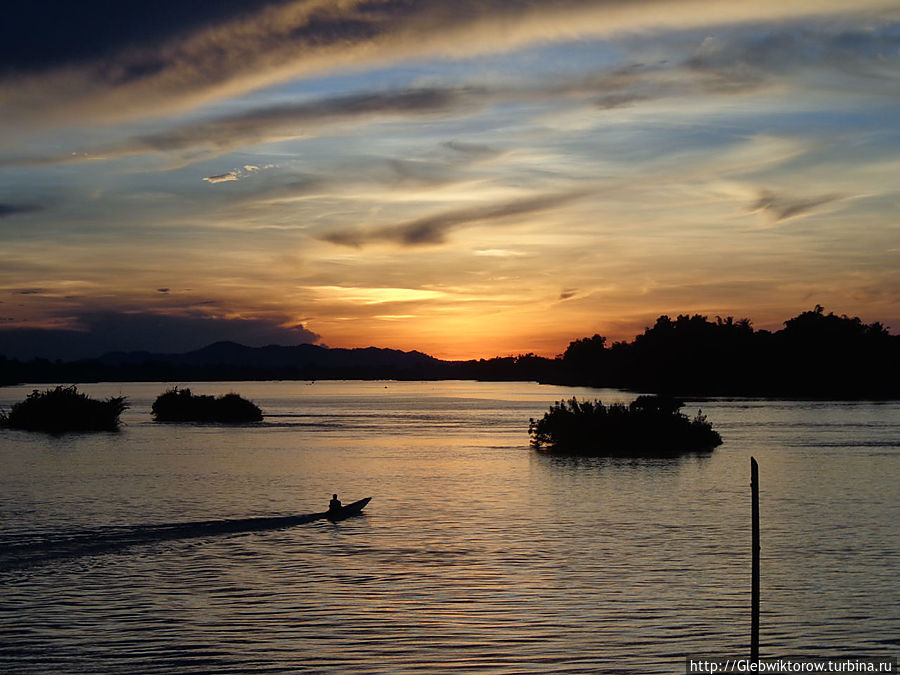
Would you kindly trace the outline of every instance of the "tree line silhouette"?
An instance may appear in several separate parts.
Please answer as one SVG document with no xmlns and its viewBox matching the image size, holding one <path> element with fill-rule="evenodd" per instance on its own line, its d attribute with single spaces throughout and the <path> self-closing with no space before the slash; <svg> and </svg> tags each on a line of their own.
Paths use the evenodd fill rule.
<svg viewBox="0 0 900 675">
<path fill-rule="evenodd" d="M 330 350 L 316 347 L 317 355 L 291 361 L 297 348 L 241 348 L 248 354 L 243 361 L 226 358 L 193 362 L 187 355 L 145 355 L 125 360 L 99 359 L 65 363 L 39 359 L 25 363 L 0 357 L 0 384 L 23 382 L 160 381 L 203 381 L 351 379 L 535 381 L 548 383 L 622 388 L 668 395 L 813 397 L 817 398 L 880 399 L 900 397 L 900 336 L 891 335 L 881 323 L 864 324 L 859 318 L 827 313 L 820 305 L 786 321 L 781 331 L 755 330 L 749 320 L 698 315 L 661 316 L 632 341 L 611 343 L 600 334 L 574 340 L 556 359 L 531 354 L 466 361 L 441 361 L 416 352 L 388 350 Z"/>
<path fill-rule="evenodd" d="M 754 330 L 749 319 L 717 318 L 714 322 L 701 315 L 680 315 L 674 320 L 664 315 L 630 343 L 620 342 L 607 346 L 604 338 L 598 335 L 571 342 L 562 358 L 570 382 L 668 393 L 707 395 L 811 396 L 821 398 L 892 398 L 900 393 L 900 336 L 892 336 L 881 323 L 864 324 L 858 317 L 838 316 L 818 306 L 789 320 L 780 331 Z"/>
</svg>

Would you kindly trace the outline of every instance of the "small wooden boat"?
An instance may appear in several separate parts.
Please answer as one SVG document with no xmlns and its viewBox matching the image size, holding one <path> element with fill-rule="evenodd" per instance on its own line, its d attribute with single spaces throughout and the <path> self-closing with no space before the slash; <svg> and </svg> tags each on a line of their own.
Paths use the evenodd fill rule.
<svg viewBox="0 0 900 675">
<path fill-rule="evenodd" d="M 324 517 L 333 522 L 340 521 L 355 515 L 359 514 L 372 498 L 368 497 L 352 503 L 344 505 L 342 505 L 340 509 L 334 511 L 330 510 L 324 514 Z"/>
</svg>

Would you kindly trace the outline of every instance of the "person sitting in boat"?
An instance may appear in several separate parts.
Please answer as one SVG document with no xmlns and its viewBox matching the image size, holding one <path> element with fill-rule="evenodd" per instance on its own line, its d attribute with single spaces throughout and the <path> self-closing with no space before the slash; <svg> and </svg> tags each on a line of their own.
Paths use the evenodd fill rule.
<svg viewBox="0 0 900 675">
<path fill-rule="evenodd" d="M 342 503 L 338 498 L 337 494 L 333 494 L 332 498 L 329 503 L 329 512 L 335 512 L 340 511 L 342 507 Z"/>
</svg>

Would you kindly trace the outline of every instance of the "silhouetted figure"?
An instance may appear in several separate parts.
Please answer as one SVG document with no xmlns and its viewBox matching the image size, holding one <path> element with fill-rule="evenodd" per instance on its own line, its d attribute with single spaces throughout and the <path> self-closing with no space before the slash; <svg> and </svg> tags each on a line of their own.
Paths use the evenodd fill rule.
<svg viewBox="0 0 900 675">
<path fill-rule="evenodd" d="M 342 506 L 342 502 L 338 499 L 337 494 L 333 494 L 332 498 L 329 503 L 329 512 L 333 513 L 341 511 Z"/>
</svg>

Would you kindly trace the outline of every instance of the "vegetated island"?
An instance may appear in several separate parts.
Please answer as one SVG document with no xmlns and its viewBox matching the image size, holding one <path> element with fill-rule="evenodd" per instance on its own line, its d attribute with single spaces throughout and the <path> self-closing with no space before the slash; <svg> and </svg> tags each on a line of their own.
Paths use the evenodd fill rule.
<svg viewBox="0 0 900 675">
<path fill-rule="evenodd" d="M 179 389 L 175 387 L 158 396 L 152 406 L 152 413 L 156 422 L 206 422 L 235 424 L 257 422 L 263 419 L 262 411 L 257 405 L 235 393 L 230 393 L 217 397 L 210 395 L 194 395 L 189 388 Z"/>
<path fill-rule="evenodd" d="M 692 420 L 679 411 L 684 403 L 670 397 L 643 395 L 627 406 L 621 403 L 605 405 L 599 400 L 579 401 L 575 398 L 553 404 L 540 420 L 530 419 L 529 430 L 532 446 L 539 450 L 564 454 L 603 456 L 668 456 L 691 452 L 711 451 L 723 441 L 700 411 Z"/>
<path fill-rule="evenodd" d="M 0 410 L 0 427 L 32 431 L 42 431 L 56 433 L 75 431 L 117 431 L 120 425 L 120 416 L 129 406 L 126 397 L 110 397 L 105 400 L 97 400 L 77 391 L 76 386 L 60 386 L 42 391 L 35 390 L 24 400 L 14 404 L 8 413 Z"/>
</svg>

